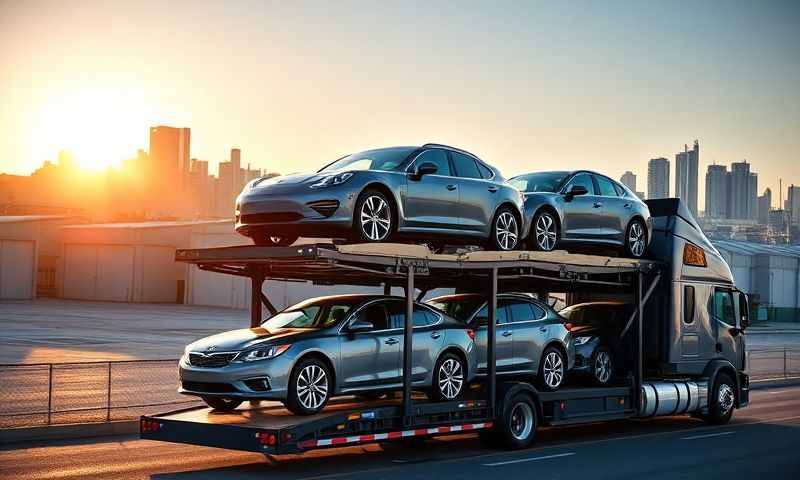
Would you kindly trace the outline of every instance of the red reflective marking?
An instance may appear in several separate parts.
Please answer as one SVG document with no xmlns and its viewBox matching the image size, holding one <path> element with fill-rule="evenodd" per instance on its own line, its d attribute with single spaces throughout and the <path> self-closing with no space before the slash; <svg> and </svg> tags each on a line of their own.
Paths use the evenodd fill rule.
<svg viewBox="0 0 800 480">
<path fill-rule="evenodd" d="M 439 433 L 447 433 L 451 431 L 451 428 L 448 426 L 444 426 L 446 427 L 439 427 L 438 429 Z"/>
<path fill-rule="evenodd" d="M 362 435 L 359 440 L 361 441 L 359 442 L 369 442 L 374 440 L 374 436 L 373 434 L 369 434 L 367 435 Z"/>
<path fill-rule="evenodd" d="M 399 438 L 402 436 L 402 432 L 398 432 L 400 431 L 396 432 L 389 432 L 388 437 L 390 439 L 394 439 Z"/>
<path fill-rule="evenodd" d="M 423 435 L 427 435 L 427 429 L 417 429 L 413 431 L 415 436 Z"/>
<path fill-rule="evenodd" d="M 334 438 L 331 440 L 331 444 L 335 445 L 338 444 L 346 443 L 347 439 L 347 437 L 336 437 L 338 438 Z"/>
<path fill-rule="evenodd" d="M 470 430 L 474 428 L 474 425 L 472 424 L 464 424 L 466 425 L 462 425 L 462 430 Z"/>
</svg>

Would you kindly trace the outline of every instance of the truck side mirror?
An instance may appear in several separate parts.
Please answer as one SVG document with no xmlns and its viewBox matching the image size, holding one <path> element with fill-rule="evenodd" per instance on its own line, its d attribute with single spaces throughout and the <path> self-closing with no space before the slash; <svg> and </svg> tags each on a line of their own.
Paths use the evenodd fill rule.
<svg viewBox="0 0 800 480">
<path fill-rule="evenodd" d="M 749 306 L 749 301 L 747 296 L 744 292 L 739 292 L 739 324 L 738 328 L 742 330 L 746 329 L 749 325 L 749 315 L 750 311 Z"/>
</svg>

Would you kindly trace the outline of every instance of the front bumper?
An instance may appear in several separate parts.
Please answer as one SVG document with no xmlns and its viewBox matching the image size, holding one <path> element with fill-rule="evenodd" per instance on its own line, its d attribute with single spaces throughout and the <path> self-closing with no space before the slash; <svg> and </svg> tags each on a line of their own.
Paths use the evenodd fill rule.
<svg viewBox="0 0 800 480">
<path fill-rule="evenodd" d="M 217 368 L 208 368 L 189 365 L 185 358 L 181 359 L 179 366 L 180 382 L 179 393 L 187 395 L 202 396 L 215 396 L 235 398 L 285 400 L 287 395 L 287 391 L 292 362 L 288 357 L 279 356 L 274 358 L 245 363 L 231 363 L 226 366 Z"/>
</svg>

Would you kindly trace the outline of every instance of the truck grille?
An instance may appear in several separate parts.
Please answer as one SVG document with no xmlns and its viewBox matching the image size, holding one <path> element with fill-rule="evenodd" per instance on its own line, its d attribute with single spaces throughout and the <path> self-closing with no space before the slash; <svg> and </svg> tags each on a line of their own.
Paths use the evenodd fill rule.
<svg viewBox="0 0 800 480">
<path fill-rule="evenodd" d="M 224 352 L 208 354 L 191 352 L 189 354 L 189 364 L 196 367 L 217 368 L 227 366 L 237 354 L 237 352 Z"/>
</svg>

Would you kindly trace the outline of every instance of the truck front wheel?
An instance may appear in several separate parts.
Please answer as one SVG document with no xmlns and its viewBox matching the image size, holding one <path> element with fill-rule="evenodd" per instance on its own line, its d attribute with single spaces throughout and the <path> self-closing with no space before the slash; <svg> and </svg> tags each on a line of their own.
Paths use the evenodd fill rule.
<svg viewBox="0 0 800 480">
<path fill-rule="evenodd" d="M 709 413 L 702 417 L 706 422 L 716 425 L 720 425 L 728 423 L 732 416 L 734 408 L 735 398 L 735 383 L 729 374 L 725 373 L 719 373 L 716 378 L 709 402 Z"/>
</svg>

